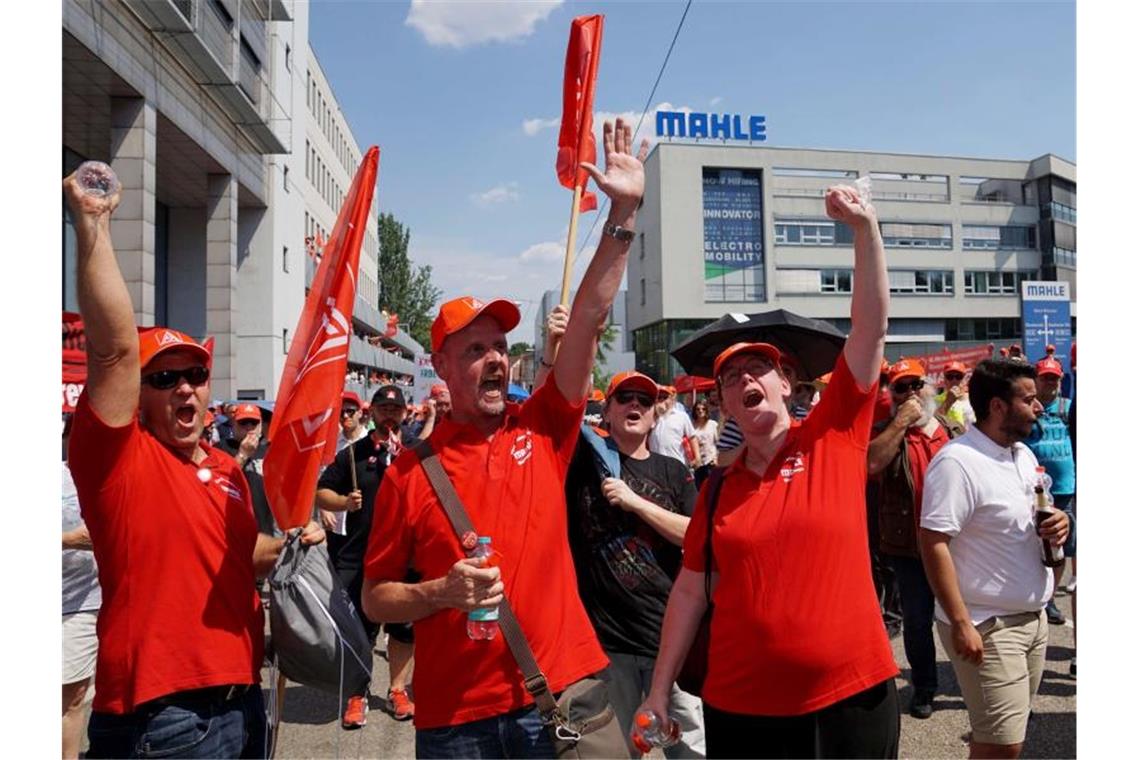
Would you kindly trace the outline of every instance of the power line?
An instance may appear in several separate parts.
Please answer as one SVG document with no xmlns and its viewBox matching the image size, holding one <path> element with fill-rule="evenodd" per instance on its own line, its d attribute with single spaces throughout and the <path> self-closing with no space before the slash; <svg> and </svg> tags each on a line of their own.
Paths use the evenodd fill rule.
<svg viewBox="0 0 1140 760">
<path fill-rule="evenodd" d="M 632 133 L 635 139 L 641 128 L 647 113 L 663 75 L 688 14 L 692 0 L 688 0 L 672 39 L 655 81 L 644 106 L 636 128 Z M 590 238 L 603 214 L 608 210 L 610 198 L 606 197 L 599 209 L 575 256 L 572 271 L 576 268 L 581 260 L 581 254 L 589 243 Z M 637 151 L 636 144 L 630 148 Z"/>
</svg>

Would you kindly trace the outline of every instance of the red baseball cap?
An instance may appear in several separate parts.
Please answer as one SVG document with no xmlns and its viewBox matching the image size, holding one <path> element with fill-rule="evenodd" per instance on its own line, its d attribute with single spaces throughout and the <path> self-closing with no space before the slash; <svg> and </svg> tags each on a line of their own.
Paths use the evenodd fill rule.
<svg viewBox="0 0 1140 760">
<path fill-rule="evenodd" d="M 251 419 L 260 421 L 262 418 L 260 410 L 255 404 L 245 403 L 237 406 L 232 416 L 234 422 L 244 420 Z"/>
<path fill-rule="evenodd" d="M 594 388 L 589 395 L 588 400 L 595 402 L 601 402 L 605 400 L 606 394 L 602 391 L 600 389 Z"/>
<path fill-rule="evenodd" d="M 659 388 L 658 384 L 646 375 L 635 371 L 626 371 L 615 374 L 611 380 L 604 395 L 607 399 L 620 389 L 625 388 L 644 391 L 652 397 L 656 398 Z"/>
<path fill-rule="evenodd" d="M 753 353 L 761 354 L 768 358 L 775 367 L 781 367 L 783 354 L 778 348 L 771 344 L 760 342 L 737 342 L 724 350 L 715 358 L 713 369 L 714 378 L 719 376 L 722 366 L 730 359 L 738 355 Z"/>
<path fill-rule="evenodd" d="M 358 395 L 355 392 L 347 391 L 342 393 L 342 405 L 346 402 L 350 402 L 355 405 L 358 409 L 362 409 L 363 405 Z"/>
<path fill-rule="evenodd" d="M 925 375 L 925 368 L 920 360 L 913 358 L 904 358 L 891 366 L 889 374 L 889 382 L 892 384 L 898 380 L 905 377 L 913 377 L 920 378 Z"/>
<path fill-rule="evenodd" d="M 448 388 L 446 384 L 432 384 L 429 393 L 429 398 L 436 398 L 440 396 L 444 393 L 448 392 Z"/>
<path fill-rule="evenodd" d="M 210 367 L 212 363 L 212 355 L 205 347 L 186 334 L 174 329 L 158 326 L 146 328 L 138 328 L 140 359 L 140 367 L 144 369 L 158 355 L 165 352 L 175 350 L 182 350 L 192 354 L 203 362 L 205 366 Z"/>
<path fill-rule="evenodd" d="M 1062 365 L 1055 359 L 1050 357 L 1041 360 L 1036 363 L 1036 373 L 1039 375 L 1054 375 L 1061 378 L 1064 374 Z"/>
<path fill-rule="evenodd" d="M 204 415 L 203 424 L 204 427 L 208 427 L 215 422 L 215 416 L 213 412 L 207 409 Z"/>
<path fill-rule="evenodd" d="M 431 327 L 431 347 L 433 351 L 438 351 L 447 337 L 465 328 L 475 319 L 485 313 L 493 317 L 502 329 L 508 332 L 518 325 L 521 319 L 521 314 L 517 306 L 512 301 L 500 298 L 485 302 L 472 296 L 464 296 L 444 303 Z"/>
<path fill-rule="evenodd" d="M 943 374 L 954 372 L 960 373 L 964 375 L 968 371 L 964 363 L 957 361 L 952 361 L 946 365 Z"/>
</svg>

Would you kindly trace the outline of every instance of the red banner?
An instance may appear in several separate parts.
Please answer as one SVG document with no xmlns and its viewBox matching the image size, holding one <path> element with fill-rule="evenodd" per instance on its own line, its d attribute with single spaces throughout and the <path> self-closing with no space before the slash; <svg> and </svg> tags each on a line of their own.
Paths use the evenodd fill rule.
<svg viewBox="0 0 1140 760">
<path fill-rule="evenodd" d="M 278 525 L 283 531 L 306 524 L 311 516 L 319 469 L 335 457 L 339 421 L 336 416 L 345 379 L 358 274 L 360 251 L 370 214 L 378 169 L 379 149 L 373 145 L 364 156 L 324 250 L 296 329 L 278 390 L 270 432 L 272 443 L 263 462 L 264 490 Z"/>
<path fill-rule="evenodd" d="M 85 385 L 87 375 L 85 347 L 85 334 L 81 316 L 77 313 L 64 311 L 62 315 L 62 412 L 74 412 L 76 403 Z"/>
<path fill-rule="evenodd" d="M 967 371 L 971 370 L 979 362 L 992 357 L 994 349 L 993 343 L 979 346 L 953 349 L 945 348 L 942 351 L 915 357 L 922 361 L 926 369 L 927 376 L 934 380 L 939 380 L 947 365 L 952 362 L 960 362 L 966 365 Z"/>
<path fill-rule="evenodd" d="M 590 174 L 578 166 L 580 162 L 596 163 L 596 141 L 593 130 L 593 106 L 596 76 L 601 49 L 604 16 L 600 15 L 578 16 L 572 21 L 565 63 L 563 97 L 563 113 L 558 142 L 556 169 L 560 184 L 570 189 L 580 186 L 584 188 L 578 210 L 582 212 L 598 208 L 596 196 L 584 190 Z"/>
</svg>

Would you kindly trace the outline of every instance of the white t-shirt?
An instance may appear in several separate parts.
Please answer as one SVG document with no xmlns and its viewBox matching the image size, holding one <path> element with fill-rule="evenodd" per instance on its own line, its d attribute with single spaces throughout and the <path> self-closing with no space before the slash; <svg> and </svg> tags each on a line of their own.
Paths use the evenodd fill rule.
<svg viewBox="0 0 1140 760">
<path fill-rule="evenodd" d="M 694 426 L 695 436 L 699 445 L 699 457 L 701 465 L 710 464 L 715 464 L 717 459 L 717 449 L 716 445 L 717 429 L 717 422 L 709 419 L 701 429 Z"/>
<path fill-rule="evenodd" d="M 655 425 L 650 434 L 649 443 L 650 451 L 672 457 L 689 466 L 690 462 L 683 449 L 682 440 L 684 436 L 693 437 L 695 433 L 692 423 L 687 413 L 678 405 L 674 405 L 668 414 L 657 420 Z"/>
<path fill-rule="evenodd" d="M 975 625 L 993 616 L 1041 610 L 1051 596 L 1053 584 L 1052 572 L 1042 564 L 1041 540 L 1036 531 L 1033 487 L 1036 479 L 1037 460 L 1030 449 L 1019 441 L 1011 448 L 1002 447 L 975 427 L 948 443 L 933 458 L 926 473 L 920 526 L 952 536 L 948 547 L 956 570 L 960 592 Z M 934 612 L 941 622 L 951 622 L 939 602 Z"/>
<path fill-rule="evenodd" d="M 93 552 L 89 550 L 68 549 L 62 551 L 62 615 L 83 611 L 98 610 L 101 606 L 101 588 L 98 582 L 98 571 Z M 76 488 L 66 461 L 62 465 L 62 530 L 66 532 L 78 528 L 83 522 L 81 515 Z"/>
</svg>

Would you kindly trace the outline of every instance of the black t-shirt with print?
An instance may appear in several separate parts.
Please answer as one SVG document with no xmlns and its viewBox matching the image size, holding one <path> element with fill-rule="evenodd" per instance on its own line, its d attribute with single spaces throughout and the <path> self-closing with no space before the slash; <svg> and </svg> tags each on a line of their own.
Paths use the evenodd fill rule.
<svg viewBox="0 0 1140 760">
<path fill-rule="evenodd" d="M 566 489 L 568 509 L 569 540 L 577 575 L 580 596 L 605 651 L 652 657 L 657 657 L 661 626 L 672 583 L 681 566 L 681 550 L 638 517 L 610 504 L 601 493 L 601 480 L 590 447 L 580 440 L 568 473 Z M 697 494 L 691 473 L 683 463 L 671 457 L 650 452 L 648 459 L 639 460 L 621 455 L 622 480 L 638 495 L 668 510 L 688 516 L 692 514 Z"/>
</svg>

